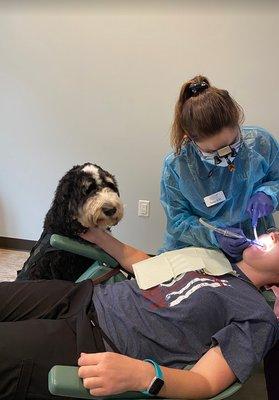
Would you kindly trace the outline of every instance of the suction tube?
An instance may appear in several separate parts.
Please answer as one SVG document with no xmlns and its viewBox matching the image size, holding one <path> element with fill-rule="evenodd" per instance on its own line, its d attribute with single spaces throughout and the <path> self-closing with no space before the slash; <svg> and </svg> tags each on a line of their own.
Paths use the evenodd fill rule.
<svg viewBox="0 0 279 400">
<path fill-rule="evenodd" d="M 239 234 L 237 234 L 225 229 L 219 228 L 211 224 L 207 221 L 206 221 L 201 218 L 199 218 L 199 222 L 204 226 L 210 230 L 214 231 L 225 236 L 233 238 L 243 238 L 243 236 Z"/>
<path fill-rule="evenodd" d="M 208 229 L 218 233 L 227 237 L 236 238 L 240 239 L 244 238 L 244 236 L 230 231 L 226 229 L 219 228 L 211 224 L 207 221 L 206 221 L 201 218 L 199 218 L 199 222 Z M 247 239 L 248 242 L 252 244 L 254 244 L 260 247 L 264 248 L 265 246 L 258 242 L 250 239 Z"/>
</svg>

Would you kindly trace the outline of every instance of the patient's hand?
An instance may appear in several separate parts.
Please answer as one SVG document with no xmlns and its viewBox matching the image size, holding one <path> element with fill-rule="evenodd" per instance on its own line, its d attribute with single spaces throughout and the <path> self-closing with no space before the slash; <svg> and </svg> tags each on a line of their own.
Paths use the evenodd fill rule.
<svg viewBox="0 0 279 400">
<path fill-rule="evenodd" d="M 94 243 L 118 261 L 121 266 L 127 271 L 133 273 L 132 265 L 149 257 L 146 253 L 124 243 L 123 243 L 115 238 L 107 231 L 97 228 L 91 228 L 85 233 L 79 235 L 84 239 L 92 243 Z"/>
<path fill-rule="evenodd" d="M 92 243 L 96 243 L 97 242 L 99 237 L 102 232 L 103 231 L 99 228 L 89 228 L 86 233 L 81 233 L 80 236 L 83 239 L 88 241 Z"/>
<path fill-rule="evenodd" d="M 78 361 L 79 368 L 78 373 L 79 377 L 83 379 L 83 385 L 90 390 L 90 394 L 96 396 L 101 396 L 120 393 L 131 390 L 134 391 L 145 390 L 149 385 L 154 375 L 154 368 L 149 363 L 119 354 L 110 352 L 100 353 L 90 354 L 82 353 Z"/>
</svg>

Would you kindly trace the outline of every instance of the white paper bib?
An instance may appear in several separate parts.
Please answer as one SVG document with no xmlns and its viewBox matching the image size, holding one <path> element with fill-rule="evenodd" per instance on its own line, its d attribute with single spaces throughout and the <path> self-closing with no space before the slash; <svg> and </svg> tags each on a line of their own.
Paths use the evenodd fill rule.
<svg viewBox="0 0 279 400">
<path fill-rule="evenodd" d="M 133 264 L 133 269 L 138 286 L 142 289 L 145 290 L 172 279 L 183 273 L 191 271 L 198 271 L 203 272 L 209 275 L 213 275 L 218 276 L 233 272 L 231 264 L 221 251 L 196 247 L 190 247 L 182 249 L 166 252 L 154 257 Z"/>
</svg>

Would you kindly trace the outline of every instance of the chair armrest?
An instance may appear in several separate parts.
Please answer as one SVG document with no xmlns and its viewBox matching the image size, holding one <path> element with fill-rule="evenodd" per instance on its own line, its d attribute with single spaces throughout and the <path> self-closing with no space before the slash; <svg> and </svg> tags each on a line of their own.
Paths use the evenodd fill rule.
<svg viewBox="0 0 279 400">
<path fill-rule="evenodd" d="M 117 261 L 95 245 L 94 246 L 86 243 L 82 243 L 77 240 L 69 238 L 68 237 L 56 234 L 53 234 L 50 239 L 51 246 L 57 249 L 66 251 L 86 257 L 94 260 L 98 260 L 99 262 L 104 263 L 112 268 L 113 268 L 119 265 Z"/>
<path fill-rule="evenodd" d="M 87 389 L 83 386 L 81 378 L 78 377 L 78 367 L 74 366 L 66 366 L 56 365 L 49 371 L 48 378 L 48 384 L 50 393 L 54 395 L 71 397 L 75 398 L 90 399 L 112 398 L 131 399 L 144 399 L 150 397 L 145 395 L 140 392 L 127 392 L 116 395 L 111 396 L 97 397 L 91 395 Z"/>
<path fill-rule="evenodd" d="M 48 378 L 48 382 L 49 390 L 53 395 L 70 397 L 86 399 L 102 399 L 100 398 L 107 399 L 111 398 L 116 399 L 120 398 L 123 399 L 145 399 L 150 397 L 140 392 L 127 392 L 111 396 L 97 397 L 90 395 L 89 391 L 83 386 L 81 378 L 78 377 L 78 367 L 72 366 L 66 366 L 56 365 L 49 371 Z M 219 394 L 212 398 L 207 400 L 222 400 L 232 395 L 238 391 L 242 386 L 240 383 L 236 382 L 228 388 Z"/>
<path fill-rule="evenodd" d="M 127 279 L 125 275 L 117 269 L 113 269 L 105 265 L 101 264 L 100 263 L 99 261 L 95 261 L 76 281 L 76 283 L 81 282 L 87 279 L 96 280 L 101 277 L 106 280 L 104 282 L 109 283 L 113 283 L 122 281 Z M 117 272 L 117 270 L 119 271 L 117 274 L 111 277 L 105 277 L 106 274 L 110 272 Z M 103 283 L 103 279 L 102 282 Z"/>
<path fill-rule="evenodd" d="M 207 400 L 222 400 L 227 398 L 231 396 L 240 390 L 242 386 L 242 384 L 238 382 L 236 382 L 234 383 L 223 391 L 217 395 Z"/>
<path fill-rule="evenodd" d="M 276 299 L 275 295 L 272 290 L 263 290 L 262 293 L 265 299 L 272 309 L 274 309 L 274 306 Z"/>
</svg>

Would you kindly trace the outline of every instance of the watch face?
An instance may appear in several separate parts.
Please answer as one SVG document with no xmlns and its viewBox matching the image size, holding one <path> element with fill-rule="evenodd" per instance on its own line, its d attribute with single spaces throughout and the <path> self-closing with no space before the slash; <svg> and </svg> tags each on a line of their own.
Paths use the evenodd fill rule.
<svg viewBox="0 0 279 400">
<path fill-rule="evenodd" d="M 158 378 L 156 378 L 149 389 L 149 393 L 152 395 L 157 395 L 163 386 L 164 385 L 164 381 L 162 379 Z"/>
</svg>

